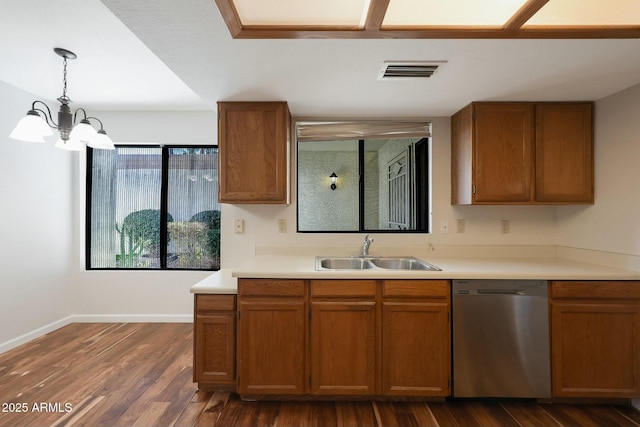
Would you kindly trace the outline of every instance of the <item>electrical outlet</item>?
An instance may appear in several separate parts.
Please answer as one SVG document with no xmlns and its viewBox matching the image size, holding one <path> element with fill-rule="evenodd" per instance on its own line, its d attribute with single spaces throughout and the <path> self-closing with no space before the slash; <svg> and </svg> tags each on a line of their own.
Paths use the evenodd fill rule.
<svg viewBox="0 0 640 427">
<path fill-rule="evenodd" d="M 278 232 L 281 233 L 286 233 L 287 231 L 287 223 L 286 219 L 278 219 Z"/>
<path fill-rule="evenodd" d="M 457 227 L 456 231 L 458 232 L 456 233 L 464 233 L 465 231 L 465 220 L 463 219 L 457 219 L 456 225 Z"/>
<path fill-rule="evenodd" d="M 234 219 L 234 233 L 236 234 L 240 234 L 244 233 L 244 220 L 239 218 L 235 218 L 237 219 Z"/>
<path fill-rule="evenodd" d="M 504 220 L 501 220 L 501 233 L 504 234 L 509 234 L 510 232 L 510 221 L 506 219 L 502 219 Z"/>
<path fill-rule="evenodd" d="M 444 220 L 440 222 L 440 231 L 442 234 L 446 234 L 449 232 L 449 228 L 448 221 Z"/>
</svg>

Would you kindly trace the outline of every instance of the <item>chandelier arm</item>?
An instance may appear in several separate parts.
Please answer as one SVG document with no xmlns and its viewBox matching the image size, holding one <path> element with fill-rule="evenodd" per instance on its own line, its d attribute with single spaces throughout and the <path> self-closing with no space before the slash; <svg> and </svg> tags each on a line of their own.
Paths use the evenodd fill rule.
<svg viewBox="0 0 640 427">
<path fill-rule="evenodd" d="M 42 113 L 47 124 L 49 126 L 54 129 L 57 129 L 58 127 L 52 116 L 51 112 L 48 106 L 44 102 L 40 101 L 34 101 L 32 104 L 32 110 Z M 37 104 L 42 104 L 46 109 L 46 113 L 44 110 L 35 108 Z"/>
<path fill-rule="evenodd" d="M 87 119 L 87 115 L 86 110 L 80 107 L 75 110 L 73 117 L 73 122 L 75 125 L 76 121 L 76 117 L 79 111 L 82 111 L 84 118 L 85 119 Z"/>
<path fill-rule="evenodd" d="M 86 116 L 84 117 L 88 120 L 92 120 L 91 119 L 98 121 L 100 125 L 100 130 L 104 130 L 103 128 L 103 124 L 101 120 L 96 117 L 90 116 L 91 117 L 86 117 Z"/>
</svg>

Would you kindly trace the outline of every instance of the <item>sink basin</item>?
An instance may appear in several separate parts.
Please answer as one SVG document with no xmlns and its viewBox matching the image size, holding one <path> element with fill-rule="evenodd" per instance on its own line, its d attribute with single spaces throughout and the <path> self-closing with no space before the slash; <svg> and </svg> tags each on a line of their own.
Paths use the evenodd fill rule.
<svg viewBox="0 0 640 427">
<path fill-rule="evenodd" d="M 366 259 L 360 258 L 317 258 L 316 267 L 320 266 L 321 269 L 340 270 L 357 270 L 370 269 L 374 266 Z"/>
<path fill-rule="evenodd" d="M 374 269 L 397 270 L 412 270 L 435 271 L 441 271 L 439 268 L 414 257 L 363 257 L 359 256 L 355 257 L 326 257 L 318 256 L 316 259 L 316 270 L 363 270 Z"/>
<path fill-rule="evenodd" d="M 418 259 L 412 257 L 392 258 L 382 258 L 370 259 L 375 266 L 386 269 L 401 270 L 424 270 L 441 271 L 440 269 L 430 264 Z"/>
</svg>

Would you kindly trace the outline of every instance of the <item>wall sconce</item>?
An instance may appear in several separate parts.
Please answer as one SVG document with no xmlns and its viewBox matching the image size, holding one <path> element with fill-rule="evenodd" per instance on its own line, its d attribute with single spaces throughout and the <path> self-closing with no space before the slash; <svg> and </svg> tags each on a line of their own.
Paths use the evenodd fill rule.
<svg viewBox="0 0 640 427">
<path fill-rule="evenodd" d="M 333 173 L 329 176 L 331 183 L 330 187 L 333 191 L 334 190 L 337 188 L 336 184 L 338 176 L 337 176 L 335 172 L 331 172 Z"/>
</svg>

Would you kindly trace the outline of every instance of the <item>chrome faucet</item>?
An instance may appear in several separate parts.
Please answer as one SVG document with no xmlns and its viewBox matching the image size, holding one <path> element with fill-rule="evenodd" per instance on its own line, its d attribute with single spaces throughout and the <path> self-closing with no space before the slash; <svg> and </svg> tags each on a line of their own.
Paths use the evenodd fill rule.
<svg viewBox="0 0 640 427">
<path fill-rule="evenodd" d="M 367 234 L 363 242 L 362 249 L 362 256 L 368 256 L 369 254 L 369 249 L 371 244 L 374 240 L 374 239 L 369 237 L 369 234 Z"/>
</svg>

